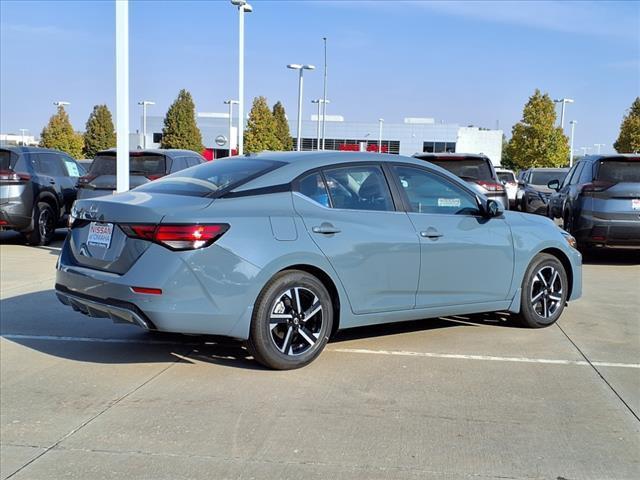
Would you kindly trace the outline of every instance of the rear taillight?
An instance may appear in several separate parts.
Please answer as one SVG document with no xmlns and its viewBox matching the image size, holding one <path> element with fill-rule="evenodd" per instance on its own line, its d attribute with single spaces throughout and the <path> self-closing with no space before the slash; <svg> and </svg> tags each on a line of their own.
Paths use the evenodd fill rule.
<svg viewBox="0 0 640 480">
<path fill-rule="evenodd" d="M 150 180 L 151 181 L 164 177 L 167 174 L 148 174 L 150 175 L 146 175 L 146 178 Z"/>
<path fill-rule="evenodd" d="M 475 183 L 479 185 L 488 191 L 493 192 L 502 192 L 505 190 L 503 185 L 498 183 L 485 181 L 481 180 L 476 180 Z"/>
<path fill-rule="evenodd" d="M 92 181 L 97 177 L 96 175 L 88 174 L 86 175 L 78 178 L 78 185 L 80 186 L 84 186 L 88 184 Z"/>
<path fill-rule="evenodd" d="M 30 174 L 26 173 L 18 172 L 14 172 L 11 170 L 0 170 L 0 181 L 13 182 L 28 182 L 31 178 Z"/>
<path fill-rule="evenodd" d="M 182 224 L 172 225 L 119 225 L 127 236 L 151 241 L 162 245 L 173 250 L 190 250 L 202 248 L 209 246 L 225 233 L 229 228 L 229 224 L 187 225 Z"/>
<path fill-rule="evenodd" d="M 594 182 L 583 185 L 581 191 L 583 194 L 587 194 L 604 191 L 614 185 L 614 183 L 603 181 L 594 181 Z"/>
</svg>

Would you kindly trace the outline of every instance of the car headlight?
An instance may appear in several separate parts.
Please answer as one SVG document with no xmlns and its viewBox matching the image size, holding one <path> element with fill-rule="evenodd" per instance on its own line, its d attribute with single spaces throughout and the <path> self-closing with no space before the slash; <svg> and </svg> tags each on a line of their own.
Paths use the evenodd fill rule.
<svg viewBox="0 0 640 480">
<path fill-rule="evenodd" d="M 572 235 L 565 231 L 562 231 L 563 236 L 568 244 L 572 247 L 572 248 L 577 249 L 577 243 L 576 239 Z"/>
</svg>

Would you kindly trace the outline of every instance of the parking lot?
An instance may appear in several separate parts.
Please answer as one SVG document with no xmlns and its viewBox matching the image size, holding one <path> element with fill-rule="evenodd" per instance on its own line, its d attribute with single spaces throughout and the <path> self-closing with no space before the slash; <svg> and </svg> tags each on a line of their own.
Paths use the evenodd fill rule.
<svg viewBox="0 0 640 480">
<path fill-rule="evenodd" d="M 585 260 L 583 300 L 571 304 L 557 325 L 542 330 L 519 329 L 506 315 L 496 314 L 420 321 L 356 329 L 339 334 L 316 362 L 300 370 L 277 372 L 264 369 L 250 359 L 239 343 L 207 338 L 146 333 L 137 328 L 83 316 L 58 303 L 53 292 L 56 259 L 64 234 L 60 231 L 51 247 L 25 247 L 14 234 L 1 233 L 1 477 L 14 479 L 215 478 L 404 478 L 631 479 L 640 477 L 640 258 L 637 253 L 608 251 Z"/>
</svg>

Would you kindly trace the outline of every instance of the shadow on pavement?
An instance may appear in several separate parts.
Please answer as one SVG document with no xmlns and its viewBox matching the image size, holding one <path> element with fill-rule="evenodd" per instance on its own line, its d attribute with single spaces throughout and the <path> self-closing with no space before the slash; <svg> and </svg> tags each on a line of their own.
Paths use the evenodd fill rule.
<svg viewBox="0 0 640 480">
<path fill-rule="evenodd" d="M 46 246 L 31 246 L 27 245 L 24 236 L 17 232 L 11 231 L 0 231 L 0 245 L 22 245 L 26 248 L 30 248 L 49 251 L 53 255 L 58 256 L 61 248 L 66 237 L 67 231 L 66 229 L 57 229 L 51 243 Z"/>
<path fill-rule="evenodd" d="M 583 252 L 583 264 L 588 265 L 615 265 L 619 266 L 628 265 L 640 265 L 640 249 L 615 249 L 603 248 L 601 249 L 593 249 Z"/>
</svg>

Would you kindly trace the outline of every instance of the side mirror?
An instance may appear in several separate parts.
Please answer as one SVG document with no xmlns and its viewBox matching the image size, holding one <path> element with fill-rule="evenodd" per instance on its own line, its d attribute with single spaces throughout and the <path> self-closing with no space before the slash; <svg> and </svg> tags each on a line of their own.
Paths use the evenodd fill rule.
<svg viewBox="0 0 640 480">
<path fill-rule="evenodd" d="M 503 213 L 503 209 L 498 202 L 494 201 L 496 200 L 489 199 L 486 204 L 485 209 L 485 215 L 489 218 L 497 217 L 499 216 Z"/>
<path fill-rule="evenodd" d="M 523 188 L 525 187 L 525 182 L 523 180 L 519 180 L 517 181 L 518 187 Z"/>
<path fill-rule="evenodd" d="M 556 179 L 549 181 L 547 185 L 550 189 L 557 191 L 560 189 L 560 181 Z"/>
</svg>

